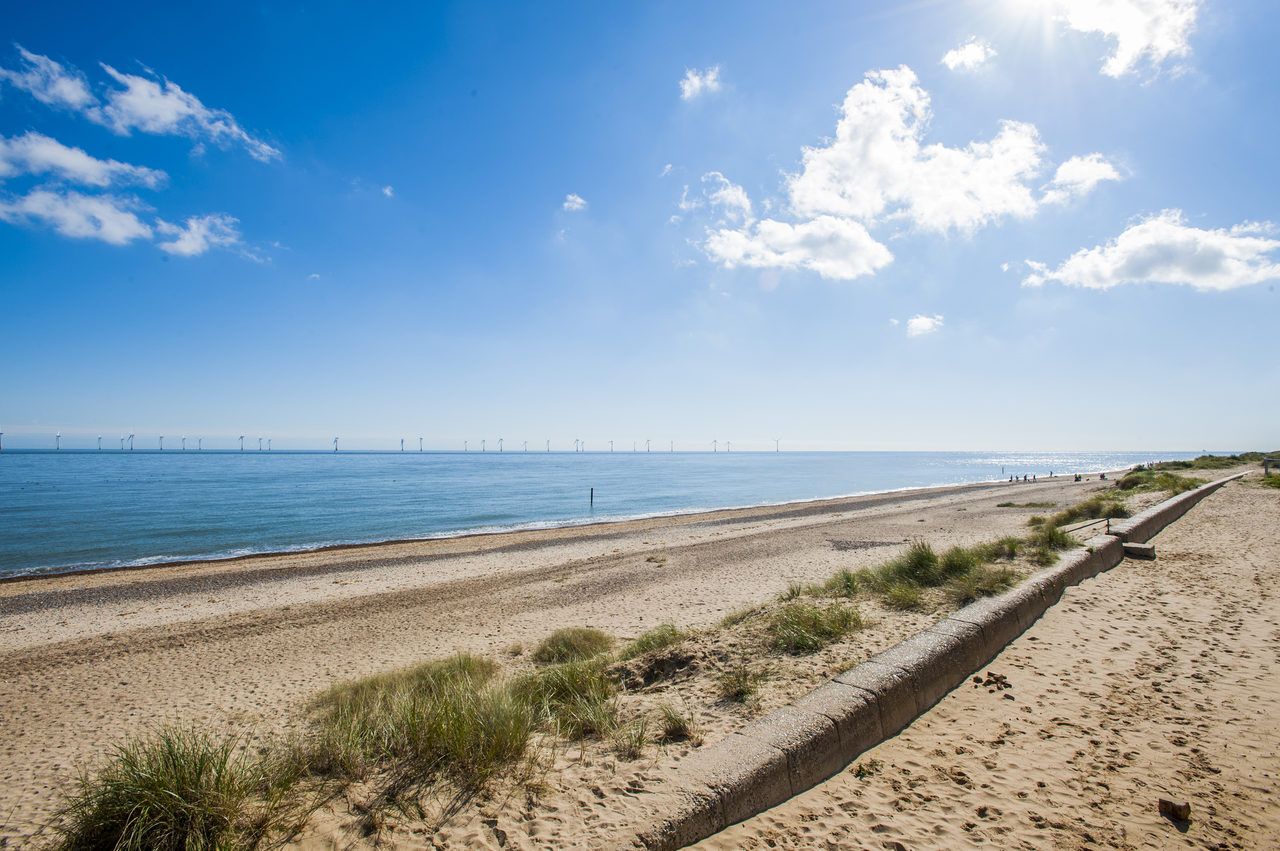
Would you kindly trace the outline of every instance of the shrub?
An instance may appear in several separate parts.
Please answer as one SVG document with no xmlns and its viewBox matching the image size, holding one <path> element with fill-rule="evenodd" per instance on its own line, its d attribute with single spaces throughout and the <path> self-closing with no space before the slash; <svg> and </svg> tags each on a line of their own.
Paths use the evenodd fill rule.
<svg viewBox="0 0 1280 851">
<path fill-rule="evenodd" d="M 540 643 L 532 655 L 534 661 L 541 664 L 556 664 L 592 658 L 610 650 L 615 642 L 611 637 L 597 629 L 581 627 L 570 627 L 557 630 Z"/>
<path fill-rule="evenodd" d="M 285 793 L 297 776 L 280 773 L 284 763 L 251 755 L 238 735 L 218 736 L 192 728 L 163 727 L 146 737 L 133 738 L 115 747 L 110 759 L 95 772 L 82 774 L 75 791 L 68 795 L 59 809 L 55 827 L 59 847 L 67 849 L 157 849 L 252 848 L 285 825 L 289 814 Z"/>
<path fill-rule="evenodd" d="M 1260 481 L 1260 483 L 1265 486 L 1275 488 L 1280 488 L 1280 475 L 1274 474 L 1269 474 L 1264 476 Z"/>
<path fill-rule="evenodd" d="M 625 661 L 640 655 L 667 647 L 683 641 L 689 634 L 670 623 L 665 623 L 647 631 L 638 637 L 620 652 L 619 658 Z"/>
<path fill-rule="evenodd" d="M 774 613 L 770 627 L 773 645 L 778 649 L 791 654 L 812 653 L 826 646 L 849 632 L 863 627 L 863 619 L 857 609 L 835 603 L 823 609 L 809 603 L 793 602 L 785 605 Z"/>
</svg>

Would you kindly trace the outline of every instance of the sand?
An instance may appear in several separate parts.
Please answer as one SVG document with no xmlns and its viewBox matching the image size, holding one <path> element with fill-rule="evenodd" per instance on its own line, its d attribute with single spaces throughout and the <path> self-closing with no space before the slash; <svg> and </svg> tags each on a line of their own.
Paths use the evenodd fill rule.
<svg viewBox="0 0 1280 851">
<path fill-rule="evenodd" d="M 624 640 L 664 621 L 694 628 L 709 626 L 729 612 L 774 598 L 792 582 L 819 581 L 837 570 L 878 564 L 918 537 L 939 547 L 1020 533 L 1031 509 L 996 507 L 1000 501 L 1074 503 L 1101 485 L 1060 480 L 1023 485 L 974 486 L 539 532 L 526 532 L 0 584 L 0 845 L 21 846 L 51 817 L 58 790 L 121 737 L 170 721 L 252 728 L 262 734 L 297 728 L 305 701 L 334 682 L 466 649 L 508 660 L 517 670 L 525 658 L 507 654 L 514 644 L 528 648 L 558 626 L 589 624 Z M 969 750 L 984 755 L 979 767 L 961 765 L 975 789 L 933 777 L 934 757 L 905 755 L 868 780 L 842 775 L 826 784 L 851 783 L 839 802 L 825 786 L 710 841 L 722 848 L 771 840 L 798 847 L 824 842 L 881 847 L 880 823 L 920 844 L 917 825 L 947 845 L 998 837 L 997 827 L 1026 832 L 1031 845 L 1049 835 L 1008 815 L 992 825 L 960 811 L 1021 812 L 1000 797 L 1007 792 L 1029 812 L 1055 818 L 1043 798 L 1016 798 L 1019 790 L 984 777 L 1012 762 L 976 743 L 998 737 L 977 731 Z M 608 847 L 640 808 L 645 788 L 679 760 L 689 746 L 651 748 L 641 760 L 624 761 L 593 745 L 556 754 L 537 799 L 483 799 L 435 829 L 405 829 L 380 837 L 385 847 Z M 1187 750 L 1209 734 L 1198 726 L 1258 709 L 1273 727 L 1277 705 L 1274 674 L 1255 705 L 1229 689 L 1276 662 L 1274 617 L 1261 608 L 1264 592 L 1240 571 L 1224 571 L 1242 531 L 1274 529 L 1276 496 L 1251 485 L 1229 485 L 1157 539 L 1162 559 L 1143 570 L 1165 570 L 1178 556 L 1166 544 L 1195 527 L 1207 538 L 1187 545 L 1210 565 L 1233 607 L 1239 650 L 1213 649 L 1214 663 L 1199 670 L 1228 693 L 1199 695 L 1181 710 L 1191 721 Z M 881 617 L 852 643 L 791 663 L 750 707 L 717 707 L 704 720 L 708 741 L 925 625 L 931 616 Z M 1153 672 L 1162 660 L 1118 625 L 1106 633 L 1090 625 L 1083 635 L 1115 636 L 1103 651 L 1058 640 L 1073 663 L 1111 659 L 1098 686 L 1051 681 L 1062 717 L 1087 729 L 1102 722 L 1078 721 L 1109 692 L 1107 673 L 1129 678 L 1140 655 Z M 867 798 L 876 783 L 888 784 L 899 764 L 935 786 L 936 799 L 969 793 L 1003 801 L 947 804 L 953 814 L 915 806 L 917 824 L 895 822 L 897 793 Z M 319 813 L 297 844 L 315 848 L 370 844 L 352 833 L 350 801 L 345 798 Z M 1019 760 L 1066 784 L 1051 800 L 1069 808 L 1093 769 L 1072 752 L 1058 766 L 1032 752 Z M 1113 607 L 1120 617 L 1165 610 L 1165 603 L 1131 603 L 1098 588 L 1106 577 L 1075 591 L 1056 609 Z M 1032 684 L 1051 677 L 1060 659 L 1021 661 L 1035 677 L 1001 660 L 1015 686 L 1009 706 L 1033 708 Z M 1204 607 L 1195 583 L 1157 578 L 1154 591 L 1123 587 L 1119 593 L 1170 595 Z M 1275 536 L 1254 534 L 1255 572 L 1275 571 Z M 1219 505 L 1235 506 L 1230 532 L 1202 529 L 1201 514 Z M 955 699 L 977 699 L 964 688 L 880 751 L 909 741 Z M 1187 622 L 1208 648 L 1227 623 L 1198 615 Z M 1106 755 L 1112 739 L 1093 735 L 1104 745 L 1081 745 L 1085 753 Z M 1152 674 L 1168 690 L 1178 670 Z M 1008 652 L 1046 640 L 1030 633 Z M 1252 618 L 1273 618 L 1259 639 Z M 1120 808 L 1092 819 L 1105 823 L 1121 819 Z M 857 817 L 833 817 L 851 803 Z M 1146 817 L 1147 799 L 1131 811 Z M 1244 794 L 1233 782 L 1222 795 Z M 1131 709 L 1113 724 L 1134 720 Z"/>
</svg>

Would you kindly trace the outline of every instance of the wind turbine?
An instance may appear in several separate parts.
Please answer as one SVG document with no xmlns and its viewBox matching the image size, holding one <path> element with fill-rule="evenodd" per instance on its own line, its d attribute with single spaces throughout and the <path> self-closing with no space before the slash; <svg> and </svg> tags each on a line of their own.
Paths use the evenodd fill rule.
<svg viewBox="0 0 1280 851">
<path fill-rule="evenodd" d="M 650 452 L 650 440 L 646 439 L 646 453 Z"/>
<path fill-rule="evenodd" d="M 633 453 L 637 452 L 637 442 L 633 440 Z"/>
<path fill-rule="evenodd" d="M 133 444 L 134 442 L 135 435 L 131 433 L 128 435 L 129 447 L 129 451 L 132 452 L 134 448 Z"/>
<path fill-rule="evenodd" d="M 613 453 L 614 451 L 614 441 L 610 439 L 609 443 L 610 447 L 610 452 Z"/>
<path fill-rule="evenodd" d="M 0 451 L 2 451 L 2 442 L 3 432 L 0 432 Z"/>
<path fill-rule="evenodd" d="M 262 448 L 263 439 L 260 435 L 258 438 L 258 451 L 261 452 Z"/>
<path fill-rule="evenodd" d="M 574 441 L 574 453 L 578 452 L 578 448 L 579 440 L 575 438 Z"/>
<path fill-rule="evenodd" d="M 245 437 L 246 436 L 243 435 L 239 436 L 240 447 L 240 451 L 243 452 L 244 450 L 243 446 L 243 442 Z"/>
<path fill-rule="evenodd" d="M 125 437 L 123 435 L 120 439 L 121 445 L 120 449 L 122 453 L 124 450 Z"/>
<path fill-rule="evenodd" d="M 670 441 L 670 452 L 673 453 L 674 451 L 674 440 Z"/>
<path fill-rule="evenodd" d="M 524 441 L 523 442 L 523 450 L 526 454 L 528 450 L 528 441 L 526 440 Z"/>
<path fill-rule="evenodd" d="M 400 438 L 400 451 L 404 453 L 404 438 Z"/>
<path fill-rule="evenodd" d="M 60 451 L 60 438 L 61 436 L 59 431 L 55 436 L 55 447 L 56 451 Z"/>
<path fill-rule="evenodd" d="M 423 439 L 420 435 L 419 440 L 419 452 L 421 453 L 423 450 Z"/>
<path fill-rule="evenodd" d="M 198 439 L 198 444 L 197 451 L 202 451 L 202 437 Z"/>
<path fill-rule="evenodd" d="M 775 451 L 776 453 L 780 452 L 780 443 L 779 439 L 775 439 Z"/>
<path fill-rule="evenodd" d="M 731 452 L 731 441 L 726 441 L 726 452 Z"/>
<path fill-rule="evenodd" d="M 498 451 L 501 453 L 503 450 L 503 439 L 499 437 L 498 442 Z"/>
<path fill-rule="evenodd" d="M 486 446 L 486 440 L 482 438 L 482 453 L 486 452 L 487 451 Z"/>
<path fill-rule="evenodd" d="M 184 434 L 181 438 L 181 445 L 182 451 L 186 451 L 185 443 L 186 439 L 185 435 Z"/>
<path fill-rule="evenodd" d="M 713 453 L 718 451 L 718 442 L 715 440 L 713 440 Z"/>
<path fill-rule="evenodd" d="M 550 451 L 550 442 L 548 438 L 546 441 L 546 452 L 549 453 Z"/>
<path fill-rule="evenodd" d="M 333 438 L 334 453 L 338 453 L 338 437 Z"/>
<path fill-rule="evenodd" d="M 270 452 L 271 450 L 271 440 L 269 437 L 267 440 L 267 451 Z"/>
<path fill-rule="evenodd" d="M 98 437 L 98 451 L 100 452 L 102 448 L 102 437 L 100 434 Z"/>
<path fill-rule="evenodd" d="M 464 453 L 468 451 L 468 441 L 464 439 Z"/>
<path fill-rule="evenodd" d="M 163 451 L 163 435 L 159 435 L 159 449 L 162 453 Z"/>
</svg>

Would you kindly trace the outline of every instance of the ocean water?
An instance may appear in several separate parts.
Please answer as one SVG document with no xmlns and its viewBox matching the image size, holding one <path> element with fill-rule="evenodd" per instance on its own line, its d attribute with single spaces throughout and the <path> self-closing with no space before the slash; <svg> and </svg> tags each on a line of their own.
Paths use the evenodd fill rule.
<svg viewBox="0 0 1280 851">
<path fill-rule="evenodd" d="M 313 548 L 332 544 L 385 541 L 580 523 L 1002 479 L 1010 475 L 1089 472 L 1159 459 L 1191 458 L 1197 453 L 1141 452 L 1041 453 L 946 452 L 618 453 L 221 452 L 15 451 L 0 451 L 0 575 L 135 565 Z"/>
</svg>

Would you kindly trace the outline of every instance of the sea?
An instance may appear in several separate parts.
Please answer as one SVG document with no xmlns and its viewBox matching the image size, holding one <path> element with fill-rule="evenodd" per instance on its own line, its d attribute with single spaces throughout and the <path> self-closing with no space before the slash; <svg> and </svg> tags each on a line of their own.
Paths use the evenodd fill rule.
<svg viewBox="0 0 1280 851">
<path fill-rule="evenodd" d="M 1195 452 L 517 452 L 47 451 L 6 449 L 0 453 L 0 577 L 222 558 L 258 553 L 298 551 L 339 544 L 368 543 L 563 526 L 956 484 L 1113 470 L 1148 461 L 1193 458 Z"/>
</svg>

